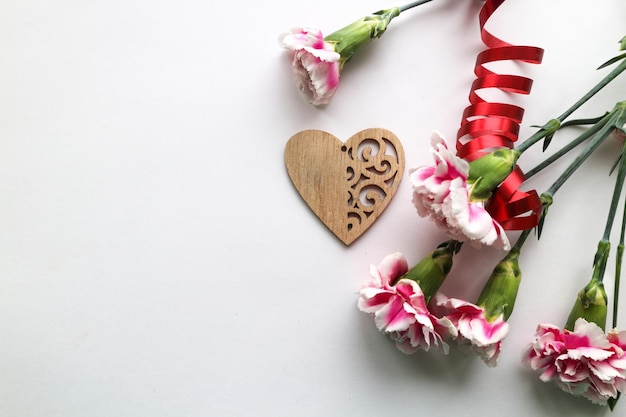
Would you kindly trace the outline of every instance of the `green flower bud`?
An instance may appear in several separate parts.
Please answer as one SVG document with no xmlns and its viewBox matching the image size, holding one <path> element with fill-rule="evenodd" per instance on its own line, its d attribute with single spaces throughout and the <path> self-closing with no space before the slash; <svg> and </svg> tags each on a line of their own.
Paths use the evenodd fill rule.
<svg viewBox="0 0 626 417">
<path fill-rule="evenodd" d="M 589 284 L 580 291 L 568 318 L 565 328 L 573 331 L 575 322 L 579 318 L 583 318 L 589 322 L 594 322 L 604 330 L 606 325 L 607 313 L 607 296 L 603 285 L 601 282 L 592 279 Z"/>
<path fill-rule="evenodd" d="M 453 256 L 457 253 L 460 248 L 461 243 L 456 241 L 450 241 L 441 245 L 435 250 L 424 258 L 404 275 L 397 279 L 411 279 L 419 284 L 424 294 L 427 304 L 430 299 L 440 288 L 451 269 L 453 264 Z"/>
<path fill-rule="evenodd" d="M 472 185 L 470 196 L 470 201 L 484 201 L 489 199 L 494 189 L 504 181 L 513 170 L 520 155 L 518 151 L 514 149 L 499 149 L 475 160 L 469 163 L 469 168 L 468 184 Z"/>
<path fill-rule="evenodd" d="M 400 14 L 400 9 L 396 7 L 386 10 L 382 10 L 371 15 L 366 16 L 339 30 L 325 37 L 324 40 L 334 45 L 336 52 L 340 54 L 341 58 L 340 63 L 340 71 L 346 63 L 350 61 L 358 49 L 367 44 L 372 40 L 381 36 L 386 31 L 387 27 L 391 20 Z"/>
<path fill-rule="evenodd" d="M 598 243 L 598 249 L 594 258 L 594 270 L 593 275 L 590 281 L 579 293 L 567 321 L 565 328 L 573 331 L 575 322 L 579 318 L 583 318 L 589 322 L 593 322 L 603 329 L 605 329 L 607 316 L 607 296 L 602 282 L 608 258 L 610 247 L 610 242 L 603 240 Z"/>
<path fill-rule="evenodd" d="M 626 50 L 626 36 L 625 36 L 620 40 L 619 44 L 620 42 L 620 50 Z"/>
<path fill-rule="evenodd" d="M 502 259 L 496 266 L 481 293 L 476 304 L 484 308 L 486 317 L 488 321 L 492 321 L 502 314 L 505 321 L 512 313 L 517 295 L 522 276 L 521 270 L 519 266 L 519 250 L 512 250 L 509 254 Z"/>
</svg>

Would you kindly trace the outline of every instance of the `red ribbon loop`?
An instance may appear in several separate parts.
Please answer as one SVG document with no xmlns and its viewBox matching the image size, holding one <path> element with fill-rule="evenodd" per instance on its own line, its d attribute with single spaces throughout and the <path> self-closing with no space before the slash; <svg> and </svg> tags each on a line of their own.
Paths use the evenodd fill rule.
<svg viewBox="0 0 626 417">
<path fill-rule="evenodd" d="M 529 94 L 533 83 L 532 79 L 517 75 L 499 74 L 487 68 L 486 64 L 499 61 L 515 61 L 536 64 L 542 63 L 543 49 L 530 46 L 514 46 L 494 36 L 485 29 L 485 25 L 491 16 L 505 0 L 486 0 L 479 14 L 481 37 L 487 49 L 478 54 L 474 71 L 477 78 L 472 84 L 469 96 L 470 105 L 464 110 L 460 128 L 457 133 L 457 155 L 469 161 L 474 160 L 496 148 L 513 148 L 518 138 L 521 123 L 524 113 L 524 109 L 513 104 L 488 102 L 479 95 L 481 90 L 494 89 L 517 94 Z M 517 167 L 494 192 L 487 209 L 493 218 L 507 230 L 523 230 L 537 226 L 542 205 L 536 191 L 525 192 L 519 189 L 525 178 L 522 170 Z"/>
</svg>

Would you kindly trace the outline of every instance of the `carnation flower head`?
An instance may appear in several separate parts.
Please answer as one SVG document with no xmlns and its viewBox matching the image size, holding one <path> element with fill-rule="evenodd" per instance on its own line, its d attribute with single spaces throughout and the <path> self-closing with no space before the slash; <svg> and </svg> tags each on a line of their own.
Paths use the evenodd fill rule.
<svg viewBox="0 0 626 417">
<path fill-rule="evenodd" d="M 619 392 L 626 390 L 626 332 L 613 331 L 607 336 L 599 325 L 579 317 L 575 323 L 573 330 L 561 329 L 555 325 L 544 323 L 538 326 L 533 342 L 523 352 L 523 363 L 535 370 L 541 372 L 540 379 L 545 382 L 553 381 L 561 390 L 577 396 L 582 396 L 597 404 L 605 405 L 611 399 L 616 399 Z"/>
<path fill-rule="evenodd" d="M 419 348 L 428 351 L 432 345 L 441 346 L 445 354 L 448 350 L 448 346 L 444 339 L 456 335 L 456 330 L 448 319 L 437 317 L 430 312 L 427 305 L 432 294 L 441 284 L 447 273 L 436 266 L 441 264 L 441 259 L 437 260 L 434 255 L 438 251 L 434 251 L 409 271 L 406 259 L 401 253 L 388 254 L 378 266 L 370 266 L 371 281 L 361 289 L 359 296 L 358 307 L 362 312 L 370 313 L 373 317 L 377 328 L 391 337 L 400 351 L 408 354 L 416 352 Z M 425 292 L 416 278 L 417 274 L 424 283 Z M 422 272 L 428 272 L 426 277 Z"/>
<path fill-rule="evenodd" d="M 467 348 L 478 355 L 488 366 L 492 367 L 496 366 L 500 355 L 502 341 L 508 335 L 509 329 L 508 323 L 504 320 L 502 315 L 492 320 L 488 320 L 484 308 L 464 300 L 453 298 L 449 298 L 439 292 L 433 300 L 436 304 L 438 308 L 438 312 L 451 321 L 452 324 L 457 331 L 456 339 L 460 346 Z"/>
<path fill-rule="evenodd" d="M 577 396 L 582 396 L 598 404 L 613 404 L 618 399 L 618 394 L 626 389 L 626 332 L 611 331 L 607 336 L 604 329 L 607 317 L 607 297 L 602 281 L 609 253 L 610 245 L 608 240 L 602 239 L 598 245 L 598 249 L 594 258 L 594 270 L 591 280 L 578 294 L 564 329 L 548 323 L 539 324 L 533 341 L 524 351 L 522 361 L 533 369 L 541 372 L 540 379 L 545 382 L 552 381 L 562 390 Z"/>
<path fill-rule="evenodd" d="M 521 272 L 518 262 L 521 245 L 524 241 L 519 241 L 520 245 L 511 250 L 495 267 L 475 304 L 456 298 L 449 298 L 442 294 L 437 294 L 433 301 L 438 309 L 437 314 L 449 319 L 457 331 L 456 339 L 459 345 L 466 348 L 475 353 L 490 367 L 496 366 L 498 362 L 503 340 L 509 334 L 509 325 L 507 321 L 512 312 L 521 279 Z"/>
<path fill-rule="evenodd" d="M 435 224 L 452 238 L 461 241 L 467 241 L 477 244 L 493 245 L 507 250 L 511 247 L 508 238 L 501 225 L 490 216 L 485 207 L 486 198 L 510 171 L 512 166 L 505 172 L 496 170 L 497 178 L 487 178 L 483 175 L 473 177 L 471 164 L 474 164 L 479 172 L 493 172 L 493 159 L 502 160 L 498 155 L 488 155 L 478 160 L 469 163 L 451 152 L 442 136 L 435 131 L 431 137 L 432 153 L 434 160 L 434 166 L 423 166 L 410 170 L 410 176 L 413 192 L 413 203 L 421 217 L 429 217 Z"/>
<path fill-rule="evenodd" d="M 292 70 L 298 91 L 313 105 L 327 104 L 334 94 L 338 86 L 340 70 L 340 55 L 334 50 L 334 45 L 324 41 L 321 31 L 314 28 L 297 28 L 280 36 L 279 41 L 284 47 L 293 51 Z"/>
<path fill-rule="evenodd" d="M 292 51 L 292 72 L 299 91 L 306 100 L 315 106 L 328 104 L 334 95 L 339 84 L 339 76 L 346 63 L 350 61 L 357 51 L 372 40 L 382 36 L 391 20 L 400 14 L 400 9 L 396 7 L 364 17 L 341 29 L 325 37 L 319 29 L 313 28 L 297 28 L 279 36 L 279 43 L 285 48 Z"/>
</svg>

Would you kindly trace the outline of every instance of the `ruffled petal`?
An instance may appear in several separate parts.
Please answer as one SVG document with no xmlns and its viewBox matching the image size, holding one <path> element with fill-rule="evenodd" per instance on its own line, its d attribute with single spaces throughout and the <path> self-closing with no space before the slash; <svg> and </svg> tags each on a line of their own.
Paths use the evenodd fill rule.
<svg viewBox="0 0 626 417">
<path fill-rule="evenodd" d="M 397 252 L 387 256 L 382 261 L 377 268 L 380 274 L 381 279 L 386 283 L 390 284 L 397 278 L 407 273 L 409 269 L 406 259 L 401 253 Z"/>
<path fill-rule="evenodd" d="M 425 297 L 421 288 L 417 282 L 407 279 L 401 279 L 394 285 L 390 285 L 406 273 L 408 269 L 405 258 L 401 254 L 397 253 L 388 256 L 377 267 L 373 266 L 369 269 L 373 279 L 360 290 L 359 296 L 358 307 L 363 312 L 370 313 L 373 317 L 377 328 L 391 337 L 396 343 L 397 348 L 404 353 L 412 353 L 419 349 L 428 350 L 433 346 L 441 346 L 445 354 L 449 348 L 443 339 L 456 334 L 449 320 L 439 318 L 431 313 L 425 303 Z"/>
<path fill-rule="evenodd" d="M 306 100 L 315 105 L 328 104 L 338 87 L 340 70 L 339 65 L 341 58 L 340 54 L 336 52 L 333 45 L 324 41 L 321 31 L 310 28 L 295 28 L 289 33 L 281 34 L 278 40 L 284 48 L 293 51 L 292 71 L 298 90 Z"/>
<path fill-rule="evenodd" d="M 526 350 L 523 362 L 533 369 L 541 372 L 540 379 L 544 381 L 554 381 L 559 388 L 576 396 L 582 396 L 597 404 L 606 404 L 608 399 L 617 397 L 617 393 L 626 389 L 626 362 L 623 349 L 620 344 L 622 339 L 617 332 L 612 332 L 607 336 L 601 328 L 594 323 L 578 318 L 575 323 L 573 331 L 562 330 L 551 324 L 542 324 L 538 326 L 535 339 Z"/>
<path fill-rule="evenodd" d="M 442 314 L 449 320 L 456 330 L 455 338 L 460 345 L 469 347 L 474 352 L 479 355 L 484 362 L 489 366 L 496 366 L 501 349 L 501 344 L 504 338 L 508 335 L 509 329 L 508 323 L 500 316 L 491 322 L 486 319 L 483 308 L 464 300 L 453 298 L 449 298 L 442 294 L 436 294 L 433 299 L 437 306 L 438 312 Z"/>
<path fill-rule="evenodd" d="M 452 238 L 461 241 L 468 241 L 482 245 L 493 245 L 507 250 L 511 248 L 503 228 L 490 215 L 485 209 L 483 202 L 471 202 L 469 198 L 470 192 L 470 187 L 467 183 L 469 172 L 469 163 L 453 154 L 448 148 L 444 139 L 436 131 L 431 137 L 431 151 L 434 161 L 434 165 L 415 168 L 410 171 L 409 176 L 413 191 L 413 203 L 421 217 L 429 217 L 440 228 Z"/>
</svg>

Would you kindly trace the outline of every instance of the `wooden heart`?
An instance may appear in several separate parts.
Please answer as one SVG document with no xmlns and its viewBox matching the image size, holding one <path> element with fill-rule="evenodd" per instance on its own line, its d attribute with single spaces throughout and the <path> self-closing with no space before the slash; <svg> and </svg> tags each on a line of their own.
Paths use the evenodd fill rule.
<svg viewBox="0 0 626 417">
<path fill-rule="evenodd" d="M 291 137 L 286 146 L 285 153 L 286 168 L 293 183 L 303 199 L 317 216 L 344 244 L 349 245 L 364 233 L 375 221 L 388 205 L 400 184 L 404 170 L 404 152 L 400 142 L 392 132 L 378 127 L 361 131 L 350 138 L 345 144 L 329 133 L 318 130 L 308 130 L 300 132 Z"/>
</svg>

